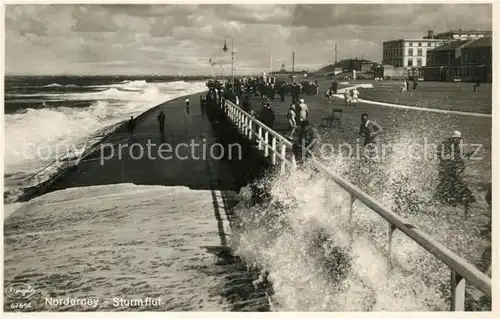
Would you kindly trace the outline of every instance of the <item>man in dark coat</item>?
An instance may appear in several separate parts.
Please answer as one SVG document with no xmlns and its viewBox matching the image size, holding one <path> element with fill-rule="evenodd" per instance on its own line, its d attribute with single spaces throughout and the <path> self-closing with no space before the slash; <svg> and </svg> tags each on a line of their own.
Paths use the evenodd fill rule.
<svg viewBox="0 0 500 319">
<path fill-rule="evenodd" d="M 260 121 L 267 126 L 272 129 L 274 125 L 275 119 L 275 114 L 273 110 L 271 108 L 270 102 L 266 102 L 265 101 L 264 106 L 260 112 L 259 117 L 259 121 Z"/>
<path fill-rule="evenodd" d="M 436 191 L 436 196 L 442 203 L 446 204 L 455 205 L 459 204 L 464 205 L 464 212 L 467 217 L 470 204 L 474 203 L 476 200 L 464 179 L 465 164 L 465 160 L 470 154 L 464 154 L 463 144 L 460 131 L 454 131 L 451 137 L 446 139 L 438 150 L 438 157 L 440 161 L 438 166 L 439 182 Z"/>
<path fill-rule="evenodd" d="M 298 164 L 300 165 L 304 164 L 307 159 L 311 158 L 313 153 L 317 150 L 319 146 L 320 138 L 318 133 L 315 129 L 311 127 L 308 120 L 303 120 L 299 125 L 299 131 L 293 145 L 293 150 L 294 156 Z"/>
<path fill-rule="evenodd" d="M 383 131 L 380 125 L 374 121 L 368 119 L 368 116 L 365 112 L 361 117 L 361 122 L 359 130 L 359 135 L 364 136 L 364 141 L 363 145 L 365 154 L 364 152 L 365 161 L 369 159 L 373 160 L 378 157 L 377 142 L 378 138 L 376 137 Z"/>
<path fill-rule="evenodd" d="M 158 116 L 157 119 L 158 121 L 160 134 L 163 136 L 164 134 L 165 116 L 164 112 L 162 111 L 161 111 Z"/>
<path fill-rule="evenodd" d="M 337 94 L 338 86 L 338 82 L 336 78 L 335 78 L 332 83 L 332 86 L 333 94 Z"/>
<path fill-rule="evenodd" d="M 127 126 L 128 132 L 130 137 L 132 137 L 135 129 L 135 120 L 132 115 L 129 121 L 128 120 Z"/>
<path fill-rule="evenodd" d="M 359 131 L 359 135 L 363 136 L 364 138 L 364 147 L 365 147 L 371 144 L 376 144 L 377 140 L 377 136 L 382 132 L 382 128 L 379 124 L 374 121 L 368 119 L 368 114 L 364 113 L 361 118 L 361 122 Z"/>
<path fill-rule="evenodd" d="M 247 94 L 245 94 L 243 99 L 242 106 L 243 110 L 247 112 L 251 111 L 250 110 L 250 102 L 249 95 Z"/>
</svg>

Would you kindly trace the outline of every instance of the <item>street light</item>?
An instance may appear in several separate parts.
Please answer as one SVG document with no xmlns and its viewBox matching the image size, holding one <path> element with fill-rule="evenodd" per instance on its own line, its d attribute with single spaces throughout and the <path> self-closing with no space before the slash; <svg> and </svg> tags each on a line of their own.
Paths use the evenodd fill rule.
<svg viewBox="0 0 500 319">
<path fill-rule="evenodd" d="M 235 90 L 234 73 L 234 53 L 235 55 L 234 48 L 234 38 L 231 36 L 225 36 L 224 42 L 223 51 L 226 52 L 228 51 L 227 42 L 227 38 L 230 38 L 231 40 L 231 54 L 232 58 L 231 63 L 232 85 L 232 90 L 234 94 Z"/>
<path fill-rule="evenodd" d="M 214 81 L 215 83 L 216 78 L 215 71 L 215 67 L 216 63 L 214 60 L 213 62 L 211 57 L 209 60 L 209 63 L 212 68 L 212 70 Z"/>
</svg>

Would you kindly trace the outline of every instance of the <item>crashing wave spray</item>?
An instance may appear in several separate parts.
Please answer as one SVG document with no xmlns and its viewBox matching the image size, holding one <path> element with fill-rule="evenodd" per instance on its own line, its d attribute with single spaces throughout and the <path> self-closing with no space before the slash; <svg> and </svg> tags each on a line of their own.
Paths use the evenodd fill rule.
<svg viewBox="0 0 500 319">
<path fill-rule="evenodd" d="M 272 283 L 274 291 L 273 300 L 278 311 L 447 311 L 450 307 L 450 271 L 446 266 L 404 234 L 396 232 L 393 237 L 390 257 L 388 253 L 389 224 L 382 217 L 359 202 L 354 202 L 351 216 L 351 196 L 333 182 L 310 170 L 294 172 L 291 176 L 271 176 L 242 191 L 243 202 L 236 212 L 240 223 L 236 232 L 235 251 L 250 265 L 262 267 L 270 274 L 266 278 Z M 369 165 L 353 158 L 331 158 L 326 165 L 356 184 L 404 218 L 423 228 L 455 251 L 478 250 L 476 232 L 464 222 L 459 227 L 450 221 L 449 215 L 437 213 L 447 211 L 432 200 L 432 186 L 436 172 L 436 163 L 425 158 L 419 161 L 397 152 L 389 152 L 388 156 L 375 165 Z M 405 144 L 416 142 L 409 136 L 399 134 L 391 137 L 395 142 Z M 464 241 L 469 242 L 470 246 L 464 249 Z M 262 200 L 262 193 L 269 194 Z"/>
</svg>

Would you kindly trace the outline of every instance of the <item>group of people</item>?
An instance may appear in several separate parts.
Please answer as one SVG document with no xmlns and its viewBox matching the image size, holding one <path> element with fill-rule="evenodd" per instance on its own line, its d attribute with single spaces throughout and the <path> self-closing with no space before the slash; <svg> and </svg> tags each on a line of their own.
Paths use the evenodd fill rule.
<svg viewBox="0 0 500 319">
<path fill-rule="evenodd" d="M 229 80 L 223 85 L 218 80 L 211 80 L 207 82 L 207 86 L 217 89 L 223 89 L 228 92 L 234 92 L 239 101 L 243 101 L 246 95 L 250 96 L 259 97 L 263 100 L 267 100 L 274 101 L 279 99 L 283 103 L 287 95 L 291 95 L 294 102 L 297 102 L 300 94 L 309 95 L 315 95 L 319 94 L 319 88 L 318 81 L 303 81 L 299 82 L 295 81 L 291 82 L 286 82 L 282 80 L 271 77 L 263 77 L 254 77 L 239 79 Z"/>
<path fill-rule="evenodd" d="M 444 203 L 454 205 L 459 204 L 464 205 L 466 213 L 475 199 L 464 178 L 465 162 L 471 152 L 464 154 L 462 138 L 460 131 L 454 131 L 451 137 L 442 142 L 443 148 L 438 150 L 440 159 L 438 167 L 439 182 L 436 188 L 436 197 Z M 293 99 L 287 113 L 288 133 L 287 138 L 293 142 L 294 155 L 298 162 L 303 162 L 312 155 L 319 143 L 320 138 L 318 133 L 310 124 L 309 117 L 310 111 L 305 99 L 293 94 Z M 211 120 L 217 121 L 217 116 L 221 115 L 221 104 L 223 98 L 230 99 L 234 97 L 220 85 L 210 82 L 208 94 L 200 96 L 200 105 L 202 115 L 206 113 L 210 116 Z M 367 157 L 372 159 L 373 153 L 369 150 L 376 148 L 378 136 L 383 132 L 382 126 L 376 122 L 368 118 L 368 114 L 364 113 L 361 116 L 361 122 L 358 134 L 364 138 L 363 146 L 370 156 Z M 276 115 L 271 106 L 271 101 L 267 100 L 262 103 L 262 108 L 257 115 L 250 107 L 250 95 L 246 94 L 243 98 L 242 108 L 251 115 L 255 117 L 269 128 L 273 129 L 275 125 Z M 357 88 L 344 91 L 347 106 L 356 104 L 359 93 Z M 165 114 L 162 110 L 157 117 L 160 134 L 164 137 L 165 127 Z M 134 117 L 131 117 L 127 124 L 128 132 L 132 138 L 136 125 Z M 187 97 L 184 102 L 186 115 L 190 116 L 190 101 Z M 333 88 L 330 88 L 329 92 L 333 92 Z"/>
<path fill-rule="evenodd" d="M 293 150 L 295 158 L 299 164 L 304 163 L 305 159 L 310 158 L 319 140 L 319 135 L 315 129 L 310 124 L 308 119 L 309 115 L 309 109 L 304 99 L 300 99 L 296 103 L 292 103 L 289 109 L 287 116 L 289 128 L 289 133 L 287 137 L 293 142 Z M 262 102 L 262 107 L 258 114 L 248 108 L 248 99 L 244 99 L 244 110 L 256 118 L 266 126 L 272 129 L 275 127 L 276 115 L 269 100 Z"/>
<path fill-rule="evenodd" d="M 360 93 L 356 87 L 352 88 L 354 89 L 348 90 L 346 89 L 344 92 L 344 96 L 345 106 L 355 106 L 357 105 Z"/>
<path fill-rule="evenodd" d="M 401 92 L 404 93 L 408 93 L 409 91 L 409 83 L 408 79 L 403 79 L 401 83 Z M 418 83 L 416 77 L 413 81 L 413 91 L 417 91 L 416 90 L 418 86 Z"/>
<path fill-rule="evenodd" d="M 309 116 L 309 108 L 304 99 L 299 99 L 299 102 L 292 102 L 287 113 L 287 117 L 289 132 L 288 137 L 293 143 L 293 153 L 296 160 L 299 165 L 303 164 L 308 159 L 312 157 L 320 142 L 320 136 L 317 131 L 310 125 Z"/>
</svg>

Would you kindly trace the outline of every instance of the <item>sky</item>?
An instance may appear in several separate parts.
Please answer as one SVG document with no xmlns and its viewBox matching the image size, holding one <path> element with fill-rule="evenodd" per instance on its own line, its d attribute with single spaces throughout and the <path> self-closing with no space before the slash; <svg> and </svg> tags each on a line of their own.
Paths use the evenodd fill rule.
<svg viewBox="0 0 500 319">
<path fill-rule="evenodd" d="M 251 4 L 206 4 L 202 5 L 186 4 L 123 5 L 71 4 L 41 5 L 5 5 L 5 52 L 6 74 L 44 75 L 130 74 L 145 75 L 168 75 L 231 74 L 231 39 L 227 38 L 229 51 L 224 53 L 222 49 L 226 35 L 234 39 L 235 62 L 234 66 L 235 74 L 254 74 L 279 69 L 283 62 L 288 70 L 292 68 L 292 51 L 295 51 L 295 70 L 304 69 L 313 71 L 334 61 L 334 43 L 337 42 L 337 59 L 358 57 L 380 62 L 383 41 L 406 38 L 422 38 L 430 29 L 437 33 L 453 29 L 492 30 L 491 4 Z M 209 65 L 210 58 L 216 63 L 215 68 Z"/>
</svg>

